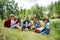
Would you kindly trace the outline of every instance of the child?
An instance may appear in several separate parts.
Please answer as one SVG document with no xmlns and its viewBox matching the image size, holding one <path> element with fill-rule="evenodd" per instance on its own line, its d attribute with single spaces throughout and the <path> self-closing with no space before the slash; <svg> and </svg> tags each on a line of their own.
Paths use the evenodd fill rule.
<svg viewBox="0 0 60 40">
<path fill-rule="evenodd" d="M 40 33 L 44 28 L 41 27 L 39 20 L 37 20 L 36 16 L 33 16 L 33 23 L 35 27 L 31 29 L 36 33 Z"/>
<path fill-rule="evenodd" d="M 11 28 L 16 28 L 21 29 L 19 25 L 18 24 L 19 20 L 18 22 L 18 18 L 15 18 L 15 19 L 11 21 Z"/>
<path fill-rule="evenodd" d="M 45 24 L 45 29 L 40 33 L 44 35 L 45 34 L 49 34 L 50 32 L 50 24 L 49 19 L 45 18 L 44 17 L 43 21 Z"/>
<path fill-rule="evenodd" d="M 4 23 L 4 27 L 6 27 L 10 28 L 12 25 L 13 24 L 15 23 L 14 20 L 15 17 L 14 14 L 11 14 L 9 18 L 6 19 Z"/>
<path fill-rule="evenodd" d="M 33 23 L 35 27 L 36 28 L 40 28 L 40 24 L 39 19 L 38 21 L 35 15 L 33 18 Z"/>
<path fill-rule="evenodd" d="M 22 27 L 21 20 L 19 17 L 16 23 L 16 25 L 20 27 L 21 28 Z"/>
<path fill-rule="evenodd" d="M 27 28 L 29 29 L 27 30 L 31 30 L 31 27 L 32 25 L 28 17 L 27 16 L 23 22 L 23 25 L 22 30 L 23 30 Z"/>
</svg>

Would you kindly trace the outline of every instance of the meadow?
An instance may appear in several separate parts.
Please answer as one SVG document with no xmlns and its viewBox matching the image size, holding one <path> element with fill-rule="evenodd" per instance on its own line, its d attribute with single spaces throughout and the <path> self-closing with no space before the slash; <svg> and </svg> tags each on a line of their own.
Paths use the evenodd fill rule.
<svg viewBox="0 0 60 40">
<path fill-rule="evenodd" d="M 60 35 L 59 37 L 60 33 L 60 29 L 59 31 L 60 27 L 60 19 L 50 19 L 51 27 L 51 31 L 49 35 L 43 35 L 35 33 L 31 31 L 23 31 L 16 29 L 5 28 L 3 27 L 3 23 L 4 22 L 0 21 L 0 40 L 60 40 Z"/>
</svg>

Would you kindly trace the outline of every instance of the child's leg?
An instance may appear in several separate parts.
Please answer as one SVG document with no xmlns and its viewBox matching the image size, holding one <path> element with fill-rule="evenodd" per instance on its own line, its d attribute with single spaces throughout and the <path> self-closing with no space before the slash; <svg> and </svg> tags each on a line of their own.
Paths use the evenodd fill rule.
<svg viewBox="0 0 60 40">
<path fill-rule="evenodd" d="M 45 30 L 42 32 L 41 33 L 42 35 L 46 34 L 45 31 Z"/>
<path fill-rule="evenodd" d="M 45 33 L 46 31 L 46 34 L 48 34 L 50 33 L 50 30 L 46 29 Z"/>
<path fill-rule="evenodd" d="M 16 28 L 21 29 L 21 27 L 20 26 L 16 24 Z"/>
<path fill-rule="evenodd" d="M 44 35 L 45 34 L 49 34 L 50 31 L 47 29 L 46 29 L 42 32 L 40 33 Z"/>
<path fill-rule="evenodd" d="M 27 27 L 23 26 L 22 29 L 23 30 Z"/>
<path fill-rule="evenodd" d="M 31 27 L 28 26 L 28 28 L 27 26 L 28 30 L 31 30 Z"/>
</svg>

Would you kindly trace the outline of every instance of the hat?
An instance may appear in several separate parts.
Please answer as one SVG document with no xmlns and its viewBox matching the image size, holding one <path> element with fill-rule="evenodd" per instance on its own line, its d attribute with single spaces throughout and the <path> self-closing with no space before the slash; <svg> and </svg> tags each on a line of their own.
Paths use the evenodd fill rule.
<svg viewBox="0 0 60 40">
<path fill-rule="evenodd" d="M 10 17 L 14 17 L 14 14 L 11 14 Z"/>
</svg>

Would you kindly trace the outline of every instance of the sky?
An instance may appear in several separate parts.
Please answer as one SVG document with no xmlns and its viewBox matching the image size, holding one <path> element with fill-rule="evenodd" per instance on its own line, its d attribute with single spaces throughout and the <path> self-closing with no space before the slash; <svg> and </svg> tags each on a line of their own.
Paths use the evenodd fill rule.
<svg viewBox="0 0 60 40">
<path fill-rule="evenodd" d="M 55 3 L 54 2 L 59 0 L 15 0 L 15 2 L 17 2 L 19 7 L 22 7 L 24 9 L 30 9 L 33 5 L 37 3 L 39 6 L 45 6 L 46 7 L 51 4 L 51 2 Z"/>
</svg>

